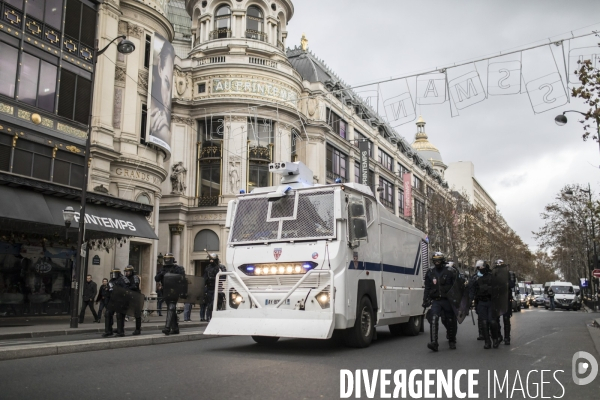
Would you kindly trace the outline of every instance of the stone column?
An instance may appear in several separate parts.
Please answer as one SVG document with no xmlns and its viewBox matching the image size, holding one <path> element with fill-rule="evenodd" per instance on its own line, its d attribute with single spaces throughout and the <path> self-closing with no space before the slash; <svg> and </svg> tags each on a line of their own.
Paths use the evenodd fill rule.
<svg viewBox="0 0 600 400">
<path fill-rule="evenodd" d="M 175 256 L 175 261 L 180 262 L 181 258 L 181 234 L 185 226 L 178 224 L 170 225 L 169 226 L 171 234 L 171 253 Z"/>
<path fill-rule="evenodd" d="M 154 241 L 152 247 L 152 251 L 150 263 L 150 271 L 149 284 L 152 289 L 151 294 L 152 296 L 156 296 L 156 286 L 154 283 L 154 278 L 157 272 L 158 246 L 158 241 Z M 154 221 L 154 230 L 157 237 L 158 237 L 159 221 L 160 199 L 162 196 L 160 192 L 156 192 L 154 198 L 154 209 L 153 213 Z"/>
</svg>

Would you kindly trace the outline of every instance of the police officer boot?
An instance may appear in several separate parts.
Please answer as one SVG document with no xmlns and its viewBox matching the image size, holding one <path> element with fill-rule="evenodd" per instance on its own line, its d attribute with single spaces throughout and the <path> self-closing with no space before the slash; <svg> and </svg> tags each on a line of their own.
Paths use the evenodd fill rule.
<svg viewBox="0 0 600 400">
<path fill-rule="evenodd" d="M 124 337 L 124 315 L 122 314 L 117 314 L 117 336 L 120 337 Z"/>
<path fill-rule="evenodd" d="M 426 345 L 430 349 L 435 352 L 437 352 L 439 347 L 438 342 L 439 317 L 440 316 L 434 315 L 431 322 L 430 329 L 430 343 Z"/>
<path fill-rule="evenodd" d="M 478 319 L 482 327 L 482 332 L 484 340 L 485 340 L 484 345 L 484 349 L 490 349 L 492 344 L 490 339 L 490 335 L 489 322 L 490 321 Z"/>
<path fill-rule="evenodd" d="M 510 345 L 510 337 L 511 327 L 510 318 L 504 318 L 504 344 L 506 345 Z"/>
<path fill-rule="evenodd" d="M 456 344 L 457 324 L 457 320 L 453 318 L 452 318 L 448 320 L 448 327 L 447 334 L 449 342 L 449 348 L 452 349 L 456 349 Z"/>
<path fill-rule="evenodd" d="M 141 333 L 141 319 L 140 317 L 136 317 L 135 322 L 136 322 L 136 326 L 134 332 L 131 334 L 134 335 L 140 335 Z"/>
<path fill-rule="evenodd" d="M 179 328 L 177 317 L 177 315 L 175 315 L 172 321 L 171 328 L 171 334 L 178 334 L 180 333 Z"/>
<path fill-rule="evenodd" d="M 175 312 L 176 311 L 169 308 L 168 307 L 167 312 L 165 327 L 162 331 L 165 335 L 169 335 L 171 332 L 172 319 L 176 317 Z"/>
<path fill-rule="evenodd" d="M 102 337 L 108 337 L 113 335 L 112 324 L 111 318 L 107 315 L 105 315 L 105 331 L 102 335 Z"/>
<path fill-rule="evenodd" d="M 479 337 L 478 335 L 477 340 L 485 340 L 483 325 L 483 320 L 479 319 L 478 320 L 478 331 Z"/>
<path fill-rule="evenodd" d="M 498 348 L 499 344 L 500 344 L 501 340 L 499 325 L 497 321 L 492 321 L 491 324 L 492 339 L 493 343 L 492 344 L 493 348 Z"/>
</svg>

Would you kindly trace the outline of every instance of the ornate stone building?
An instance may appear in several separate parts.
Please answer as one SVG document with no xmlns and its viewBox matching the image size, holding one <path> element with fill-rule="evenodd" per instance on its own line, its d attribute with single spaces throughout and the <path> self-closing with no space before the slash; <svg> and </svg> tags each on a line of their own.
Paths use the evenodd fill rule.
<svg viewBox="0 0 600 400">
<path fill-rule="evenodd" d="M 224 255 L 228 233 L 224 226 L 227 204 L 238 192 L 278 183 L 267 168 L 269 162 L 277 160 L 302 160 L 314 173 L 314 183 L 332 183 L 336 180 L 357 181 L 359 172 L 357 139 L 369 140 L 371 164 L 369 179 L 372 190 L 378 192 L 382 203 L 392 211 L 424 230 L 426 226 L 425 212 L 428 192 L 444 188 L 441 172 L 424 159 L 369 106 L 308 49 L 308 40 L 303 37 L 301 46 L 286 50 L 287 26 L 293 16 L 294 6 L 290 0 L 263 1 L 259 0 L 191 0 L 186 2 L 186 9 L 191 18 L 193 45 L 188 57 L 176 61 L 174 87 L 172 131 L 172 157 L 165 165 L 172 178 L 163 183 L 160 207 L 159 248 L 161 252 L 171 251 L 190 274 L 201 274 L 207 259 L 204 249 Z M 412 197 L 404 196 L 403 176 L 410 172 Z"/>
</svg>

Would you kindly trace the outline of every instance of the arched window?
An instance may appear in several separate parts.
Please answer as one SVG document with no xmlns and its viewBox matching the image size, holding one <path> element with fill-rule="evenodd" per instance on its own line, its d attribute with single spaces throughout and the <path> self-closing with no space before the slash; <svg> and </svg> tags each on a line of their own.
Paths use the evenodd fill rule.
<svg viewBox="0 0 600 400">
<path fill-rule="evenodd" d="M 267 40 L 267 36 L 264 32 L 264 18 L 263 13 L 261 9 L 255 6 L 250 6 L 246 13 L 246 38 L 258 40 L 265 41 Z"/>
<path fill-rule="evenodd" d="M 151 201 L 148 195 L 144 193 L 143 193 L 139 195 L 138 196 L 136 199 L 137 202 L 144 204 L 151 204 Z"/>
<path fill-rule="evenodd" d="M 194 242 L 194 252 L 203 252 L 205 248 L 208 251 L 219 251 L 219 239 L 216 233 L 209 229 L 204 229 L 199 232 L 195 237 Z"/>
<path fill-rule="evenodd" d="M 231 8 L 227 5 L 221 5 L 217 10 L 215 14 L 215 18 L 214 22 L 215 28 L 212 33 L 211 31 L 210 39 L 228 38 L 231 37 Z"/>
</svg>

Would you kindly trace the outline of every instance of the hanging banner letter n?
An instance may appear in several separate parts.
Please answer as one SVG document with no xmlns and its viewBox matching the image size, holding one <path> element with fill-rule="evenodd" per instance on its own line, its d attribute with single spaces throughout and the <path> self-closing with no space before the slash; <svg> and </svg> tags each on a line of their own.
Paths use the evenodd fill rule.
<svg viewBox="0 0 600 400">
<path fill-rule="evenodd" d="M 359 140 L 360 164 L 360 179 L 359 183 L 369 187 L 368 177 L 369 175 L 369 142 L 366 140 Z"/>
</svg>

